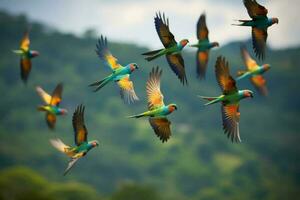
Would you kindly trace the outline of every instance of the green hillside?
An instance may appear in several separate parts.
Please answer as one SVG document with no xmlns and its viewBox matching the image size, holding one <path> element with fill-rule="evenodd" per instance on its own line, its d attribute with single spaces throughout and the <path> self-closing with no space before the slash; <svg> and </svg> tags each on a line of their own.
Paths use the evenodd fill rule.
<svg viewBox="0 0 300 200">
<path fill-rule="evenodd" d="M 242 144 L 232 144 L 222 132 L 220 105 L 214 105 L 207 107 L 203 106 L 204 102 L 197 97 L 198 94 L 209 96 L 217 95 L 221 92 L 215 80 L 213 67 L 217 56 L 224 55 L 229 61 L 233 75 L 242 65 L 239 50 L 240 42 L 232 43 L 212 51 L 206 81 L 196 80 L 195 57 L 194 49 L 187 49 L 184 54 L 189 86 L 182 86 L 163 58 L 149 63 L 140 54 L 150 49 L 132 44 L 113 43 L 108 36 L 110 49 L 123 65 L 134 61 L 141 67 L 132 75 L 136 91 L 141 100 L 135 105 L 125 105 L 120 98 L 116 84 L 109 84 L 95 94 L 87 85 L 102 78 L 110 72 L 99 60 L 94 51 L 97 39 L 88 34 L 80 38 L 70 34 L 64 34 L 38 23 L 31 23 L 31 48 L 40 51 L 41 55 L 33 60 L 33 68 L 26 86 L 20 80 L 19 58 L 10 51 L 18 48 L 21 37 L 29 22 L 25 16 L 12 16 L 0 11 L 0 86 L 1 96 L 0 113 L 0 184 L 10 189 L 0 191 L 0 199 L 11 199 L 4 191 L 24 192 L 17 186 L 24 176 L 31 180 L 28 189 L 31 199 L 70 199 L 90 199 L 100 194 L 96 199 L 123 200 L 159 199 L 166 200 L 212 200 L 295 199 L 300 198 L 300 161 L 299 157 L 300 125 L 299 60 L 300 48 L 279 50 L 268 50 L 265 62 L 271 64 L 271 70 L 266 74 L 270 95 L 265 98 L 256 93 L 254 98 L 242 101 L 240 129 Z M 167 143 L 163 144 L 156 137 L 146 119 L 129 119 L 125 117 L 146 110 L 146 99 L 145 84 L 149 73 L 156 64 L 163 68 L 162 87 L 166 103 L 175 102 L 179 109 L 168 118 L 172 121 L 173 135 Z M 86 105 L 86 124 L 89 131 L 89 139 L 96 139 L 100 141 L 100 147 L 93 150 L 74 167 L 69 175 L 63 178 L 62 173 L 66 166 L 68 159 L 50 146 L 48 139 L 58 137 L 68 144 L 73 145 L 73 131 L 71 119 L 75 107 L 81 103 Z M 58 82 L 64 82 L 63 100 L 61 105 L 69 110 L 69 115 L 58 118 L 55 131 L 48 130 L 43 113 L 37 112 L 36 107 L 42 103 L 34 88 L 39 85 L 51 92 Z M 255 90 L 248 81 L 243 81 L 237 86 Z M 87 194 L 82 196 L 76 194 L 82 190 Z M 15 195 L 14 199 L 27 199 L 20 196 Z M 51 188 L 43 190 L 38 188 Z"/>
</svg>

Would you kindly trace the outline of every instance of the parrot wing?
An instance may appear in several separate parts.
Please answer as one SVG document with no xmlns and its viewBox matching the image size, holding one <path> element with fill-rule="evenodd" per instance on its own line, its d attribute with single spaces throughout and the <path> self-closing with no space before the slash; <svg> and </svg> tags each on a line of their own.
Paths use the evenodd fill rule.
<svg viewBox="0 0 300 200">
<path fill-rule="evenodd" d="M 258 66 L 255 60 L 252 59 L 250 55 L 245 46 L 241 46 L 241 54 L 244 62 L 248 70 L 251 71 L 255 70 L 259 67 Z"/>
<path fill-rule="evenodd" d="M 21 49 L 26 52 L 29 50 L 30 42 L 29 35 L 29 31 L 27 31 L 25 32 L 20 44 L 20 49 Z"/>
<path fill-rule="evenodd" d="M 79 146 L 84 142 L 87 142 L 87 138 L 88 132 L 84 122 L 84 112 L 85 108 L 81 103 L 76 109 L 73 115 L 72 121 L 73 125 L 73 127 L 75 135 L 75 143 L 78 147 Z"/>
<path fill-rule="evenodd" d="M 51 101 L 51 99 L 52 97 L 39 86 L 38 87 L 37 85 L 36 90 L 38 94 L 47 105 L 49 105 Z"/>
<path fill-rule="evenodd" d="M 235 81 L 230 74 L 229 69 L 229 65 L 225 58 L 221 56 L 220 55 L 217 59 L 215 67 L 215 72 L 218 83 L 222 90 L 225 95 L 227 94 L 234 93 L 238 91 L 236 86 L 236 82 Z"/>
<path fill-rule="evenodd" d="M 183 84 L 187 84 L 187 80 L 185 72 L 184 61 L 181 55 L 182 54 L 167 54 L 166 57 L 168 62 L 170 66 L 173 71 L 177 76 Z"/>
<path fill-rule="evenodd" d="M 257 75 L 252 77 L 250 78 L 252 79 L 250 79 L 252 83 L 259 92 L 261 94 L 265 96 L 269 93 L 268 92 L 266 85 L 266 81 L 262 75 Z"/>
<path fill-rule="evenodd" d="M 150 72 L 148 80 L 146 84 L 146 88 L 148 101 L 148 109 L 151 110 L 155 109 L 156 108 L 161 107 L 165 105 L 163 100 L 164 98 L 163 94 L 161 93 L 160 86 L 160 78 L 162 74 L 162 70 L 160 70 L 158 66 L 156 68 L 152 68 L 152 71 Z"/>
<path fill-rule="evenodd" d="M 124 101 L 129 104 L 135 101 L 139 100 L 139 99 L 136 94 L 134 90 L 133 82 L 130 80 L 130 76 L 128 75 L 121 79 L 117 82 L 121 90 L 120 91 L 121 96 Z"/>
<path fill-rule="evenodd" d="M 21 79 L 26 83 L 30 73 L 32 65 L 31 62 L 32 61 L 28 58 L 21 58 L 20 62 L 21 72 Z"/>
<path fill-rule="evenodd" d="M 204 78 L 206 73 L 207 64 L 208 64 L 209 55 L 209 51 L 199 51 L 198 49 L 197 56 L 197 75 L 202 78 Z"/>
<path fill-rule="evenodd" d="M 223 104 L 222 107 L 222 113 L 223 129 L 225 134 L 227 134 L 228 138 L 231 138 L 231 141 L 234 142 L 241 142 L 240 136 L 239 133 L 239 117 L 240 119 L 239 105 L 237 104 L 229 104 L 227 105 Z"/>
<path fill-rule="evenodd" d="M 46 115 L 46 120 L 47 124 L 50 129 L 54 129 L 56 121 L 56 116 L 54 114 L 47 112 Z"/>
<path fill-rule="evenodd" d="M 206 24 L 206 16 L 203 12 L 200 17 L 197 24 L 197 36 L 198 40 L 208 40 L 209 31 Z"/>
<path fill-rule="evenodd" d="M 254 51 L 256 55 L 259 59 L 264 59 L 265 55 L 266 43 L 268 35 L 267 30 L 268 29 L 261 29 L 254 27 L 252 27 L 252 42 Z"/>
<path fill-rule="evenodd" d="M 54 106 L 58 106 L 60 103 L 62 98 L 63 84 L 61 83 L 59 83 L 54 90 L 52 94 L 52 99 L 51 97 L 50 105 Z"/>
<path fill-rule="evenodd" d="M 108 66 L 114 71 L 115 70 L 122 67 L 118 62 L 117 58 L 114 57 L 111 53 L 108 48 L 107 39 L 105 36 L 104 38 L 101 34 L 101 37 L 96 45 L 96 50 L 95 50 L 99 58 Z"/>
<path fill-rule="evenodd" d="M 156 30 L 162 43 L 166 49 L 167 48 L 176 45 L 177 43 L 175 39 L 173 34 L 170 32 L 169 27 L 169 20 L 165 18 L 165 14 L 161 15 L 161 13 L 157 13 L 155 19 L 154 18 Z"/>
<path fill-rule="evenodd" d="M 163 117 L 158 118 L 156 117 L 150 117 L 149 120 L 149 122 L 153 129 L 155 133 L 159 138 L 162 142 L 165 142 L 170 138 L 171 134 L 170 125 L 171 123 L 167 118 Z"/>
<path fill-rule="evenodd" d="M 245 0 L 243 1 L 249 15 L 252 19 L 255 19 L 265 17 L 267 16 L 268 10 L 263 6 L 259 4 L 258 4 L 256 0 Z"/>
</svg>

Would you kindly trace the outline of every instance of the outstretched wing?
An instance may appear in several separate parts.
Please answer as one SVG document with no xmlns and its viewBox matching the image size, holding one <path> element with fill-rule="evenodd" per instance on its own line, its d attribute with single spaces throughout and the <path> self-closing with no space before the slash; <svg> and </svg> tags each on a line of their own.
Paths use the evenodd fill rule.
<svg viewBox="0 0 300 200">
<path fill-rule="evenodd" d="M 29 31 L 27 31 L 25 32 L 20 44 L 20 49 L 22 49 L 22 50 L 27 52 L 29 50 L 30 42 L 29 35 Z"/>
<path fill-rule="evenodd" d="M 250 78 L 252 79 L 250 79 L 252 83 L 259 92 L 261 94 L 265 96 L 267 96 L 268 92 L 266 85 L 266 81 L 262 75 L 257 75 L 252 77 Z"/>
<path fill-rule="evenodd" d="M 67 168 L 65 170 L 63 175 L 65 176 L 75 164 L 79 159 L 80 158 L 72 158 L 69 162 Z"/>
<path fill-rule="evenodd" d="M 267 29 L 261 29 L 254 27 L 252 27 L 252 40 L 254 51 L 256 55 L 259 59 L 264 59 L 265 56 L 266 42 L 268 36 Z"/>
<path fill-rule="evenodd" d="M 255 70 L 259 67 L 258 66 L 255 60 L 252 59 L 250 55 L 245 46 L 241 46 L 241 54 L 244 62 L 248 70 L 251 71 Z"/>
<path fill-rule="evenodd" d="M 240 117 L 239 106 L 238 104 L 234 104 L 224 105 L 223 103 L 222 107 L 222 111 L 223 129 L 225 134 L 227 134 L 228 138 L 230 138 L 232 142 L 241 142 L 241 141 L 239 133 L 239 119 Z"/>
<path fill-rule="evenodd" d="M 46 120 L 47 124 L 50 129 L 54 129 L 56 121 L 56 116 L 54 114 L 47 112 L 46 115 Z"/>
<path fill-rule="evenodd" d="M 148 101 L 148 109 L 151 110 L 165 105 L 163 99 L 164 98 L 162 92 L 161 94 L 160 85 L 160 78 L 162 74 L 162 70 L 160 70 L 158 66 L 156 68 L 152 68 L 152 71 L 150 72 L 148 80 L 146 84 L 146 88 Z"/>
<path fill-rule="evenodd" d="M 130 80 L 130 76 L 128 75 L 124 77 L 117 82 L 120 88 L 120 93 L 122 98 L 125 102 L 125 103 L 129 104 L 134 102 L 138 100 L 140 100 L 139 99 L 136 94 L 134 90 L 133 82 Z"/>
<path fill-rule="evenodd" d="M 151 117 L 149 118 L 149 122 L 153 129 L 155 133 L 159 138 L 162 142 L 165 142 L 170 138 L 171 134 L 170 125 L 171 123 L 167 118 L 163 117 L 159 118 Z"/>
<path fill-rule="evenodd" d="M 51 99 L 52 97 L 39 86 L 38 87 L 37 85 L 36 90 L 38 94 L 47 105 L 49 105 L 51 101 Z"/>
<path fill-rule="evenodd" d="M 108 66 L 113 70 L 115 70 L 121 67 L 122 67 L 118 62 L 117 58 L 114 57 L 111 53 L 108 48 L 107 41 L 106 37 L 103 37 L 102 34 L 99 40 L 98 38 L 98 43 L 96 45 L 96 50 L 95 50 L 100 59 Z"/>
<path fill-rule="evenodd" d="M 58 106 L 62 99 L 62 95 L 63 85 L 62 83 L 59 83 L 54 90 L 52 94 L 52 99 L 51 97 L 50 105 L 54 106 Z"/>
<path fill-rule="evenodd" d="M 78 106 L 77 107 L 73 115 L 72 121 L 73 125 L 73 127 L 75 135 L 75 143 L 78 147 L 79 146 L 84 142 L 87 142 L 87 134 L 88 134 L 84 121 L 84 112 L 85 108 L 82 104 Z"/>
<path fill-rule="evenodd" d="M 24 82 L 25 83 L 27 82 L 31 69 L 32 65 L 31 64 L 31 60 L 28 58 L 21 58 L 20 62 L 21 72 L 21 78 Z"/>
<path fill-rule="evenodd" d="M 222 90 L 224 94 L 228 94 L 233 93 L 238 91 L 236 86 L 236 82 L 235 81 L 230 74 L 229 69 L 229 65 L 225 58 L 221 56 L 220 55 L 217 59 L 215 67 L 215 72 L 218 83 Z"/>
<path fill-rule="evenodd" d="M 165 48 L 167 48 L 171 46 L 176 45 L 177 43 L 175 39 L 173 34 L 170 32 L 169 27 L 169 22 L 168 18 L 165 18 L 165 14 L 161 15 L 161 13 L 156 13 L 156 15 L 155 20 L 154 18 L 156 30 L 159 36 L 159 37 Z"/>
<path fill-rule="evenodd" d="M 198 40 L 206 40 L 210 39 L 208 37 L 209 31 L 206 24 L 206 16 L 203 12 L 200 17 L 197 24 L 197 36 Z"/>
<path fill-rule="evenodd" d="M 205 78 L 206 70 L 208 62 L 209 56 L 209 51 L 199 51 L 198 49 L 197 56 L 197 60 L 196 58 L 197 64 L 197 73 L 198 77 L 203 78 Z"/>
<path fill-rule="evenodd" d="M 169 64 L 174 73 L 175 73 L 182 83 L 183 85 L 186 84 L 187 84 L 187 80 L 185 72 L 184 61 L 181 55 L 181 54 L 177 53 L 179 54 L 167 54 L 166 57 Z"/>
<path fill-rule="evenodd" d="M 249 15 L 252 19 L 260 18 L 265 17 L 267 16 L 268 10 L 263 6 L 257 3 L 256 0 L 245 0 L 243 1 Z"/>
</svg>

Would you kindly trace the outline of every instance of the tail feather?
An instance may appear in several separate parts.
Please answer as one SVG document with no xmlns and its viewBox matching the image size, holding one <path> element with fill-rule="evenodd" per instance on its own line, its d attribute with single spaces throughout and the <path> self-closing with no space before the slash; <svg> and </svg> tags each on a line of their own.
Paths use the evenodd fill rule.
<svg viewBox="0 0 300 200">
<path fill-rule="evenodd" d="M 47 111 L 44 106 L 38 106 L 37 109 L 39 111 Z"/>
<path fill-rule="evenodd" d="M 139 114 L 126 117 L 128 118 L 139 118 L 145 116 L 145 115 L 146 114 L 143 113 Z"/>
<path fill-rule="evenodd" d="M 97 88 L 93 91 L 96 92 L 106 85 L 111 79 L 111 76 L 109 76 L 103 79 L 104 80 L 97 81 L 89 85 L 91 87 L 97 86 L 95 87 Z"/>
<path fill-rule="evenodd" d="M 50 139 L 50 142 L 52 146 L 61 152 L 66 153 L 67 153 L 67 151 L 70 147 L 65 144 L 59 139 L 58 138 L 56 139 Z"/>
<path fill-rule="evenodd" d="M 12 50 L 12 52 L 18 54 L 18 55 L 23 54 L 23 51 L 21 50 Z"/>
<path fill-rule="evenodd" d="M 244 75 L 247 71 L 243 70 L 239 70 L 237 73 L 238 76 L 240 76 Z"/>
<path fill-rule="evenodd" d="M 253 21 L 251 20 L 234 20 L 241 23 L 239 24 L 232 24 L 230 25 L 241 26 L 247 26 L 247 23 Z"/>
<path fill-rule="evenodd" d="M 204 104 L 205 106 L 210 105 L 216 103 L 220 101 L 218 97 L 213 97 L 199 96 L 201 98 L 205 100 L 210 101 L 208 103 Z"/>
<path fill-rule="evenodd" d="M 164 49 L 159 49 L 157 50 L 151 51 L 143 53 L 142 55 L 146 55 L 147 56 L 156 54 L 162 50 Z"/>
<path fill-rule="evenodd" d="M 149 61 L 153 60 L 161 56 L 160 54 L 156 54 L 156 55 L 147 57 L 145 58 L 148 62 Z"/>
</svg>

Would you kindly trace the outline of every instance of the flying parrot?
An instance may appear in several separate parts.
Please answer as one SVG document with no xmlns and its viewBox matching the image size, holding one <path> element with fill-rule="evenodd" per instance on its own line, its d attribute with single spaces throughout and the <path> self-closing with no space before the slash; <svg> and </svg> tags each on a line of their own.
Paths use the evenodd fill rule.
<svg viewBox="0 0 300 200">
<path fill-rule="evenodd" d="M 258 91 L 261 94 L 266 96 L 268 92 L 266 85 L 266 81 L 262 74 L 269 70 L 271 68 L 269 64 L 264 64 L 260 66 L 256 63 L 256 61 L 252 59 L 250 55 L 244 46 L 241 46 L 241 54 L 245 65 L 247 69 L 245 70 L 238 71 L 238 76 L 237 81 L 238 81 L 244 78 L 250 78 L 250 79 L 252 83 Z"/>
<path fill-rule="evenodd" d="M 50 129 L 54 129 L 56 121 L 56 116 L 59 115 L 63 115 L 67 114 L 67 110 L 59 107 L 59 105 L 62 99 L 62 93 L 63 87 L 62 83 L 61 83 L 57 85 L 52 94 L 52 96 L 50 95 L 46 92 L 39 86 L 36 87 L 36 90 L 38 94 L 42 99 L 46 105 L 38 106 L 38 110 L 41 111 L 46 112 L 46 120 L 47 124 Z"/>
<path fill-rule="evenodd" d="M 24 83 L 26 83 L 30 73 L 32 65 L 31 63 L 31 59 L 39 55 L 39 53 L 38 51 L 30 50 L 30 47 L 29 31 L 26 31 L 24 34 L 23 38 L 20 45 L 20 49 L 18 50 L 13 50 L 14 54 L 15 53 L 21 57 L 20 62 L 21 73 L 21 77 Z"/>
<path fill-rule="evenodd" d="M 67 167 L 64 172 L 65 176 L 69 171 L 79 159 L 83 157 L 93 148 L 99 145 L 99 143 L 97 140 L 89 141 L 87 140 L 87 136 L 88 132 L 84 122 L 84 112 L 85 108 L 83 105 L 79 105 L 76 109 L 73 115 L 72 121 L 73 125 L 76 146 L 75 147 L 71 147 L 65 144 L 59 139 L 51 139 L 50 142 L 55 148 L 65 154 L 72 159 L 69 162 Z"/>
<path fill-rule="evenodd" d="M 197 32 L 196 32 L 198 40 L 198 43 L 196 44 L 191 45 L 191 47 L 195 47 L 198 48 L 198 49 L 196 57 L 197 69 L 197 74 L 200 79 L 205 78 L 206 70 L 209 57 L 209 50 L 214 47 L 218 47 L 220 43 L 216 42 L 210 42 L 209 39 L 208 34 L 209 36 L 209 31 L 206 24 L 206 16 L 203 12 L 200 17 L 197 24 Z"/>
<path fill-rule="evenodd" d="M 155 133 L 159 138 L 162 142 L 166 142 L 170 137 L 171 136 L 171 132 L 170 127 L 171 123 L 167 118 L 166 116 L 170 114 L 174 111 L 177 110 L 177 105 L 172 103 L 173 104 L 165 105 L 163 100 L 164 98 L 163 94 L 161 93 L 160 86 L 160 79 L 162 74 L 162 70 L 160 70 L 158 66 L 157 68 L 153 68 L 151 72 L 150 73 L 146 86 L 147 95 L 148 101 L 148 111 L 142 113 L 137 115 L 129 116 L 129 118 L 149 117 L 149 122 L 153 129 Z"/>
<path fill-rule="evenodd" d="M 161 13 L 160 13 L 155 15 L 157 16 L 154 18 L 156 30 L 162 43 L 164 46 L 164 48 L 148 52 L 141 54 L 147 56 L 145 59 L 149 61 L 150 61 L 161 56 L 165 55 L 168 62 L 170 66 L 173 71 L 178 77 L 182 83 L 183 84 L 187 84 L 187 80 L 186 76 L 185 71 L 184 61 L 182 57 L 181 52 L 186 45 L 190 42 L 186 39 L 181 40 L 178 44 L 175 39 L 173 34 L 170 32 L 169 27 L 169 20 L 165 18 L 164 12 L 162 16 Z"/>
<path fill-rule="evenodd" d="M 95 92 L 99 90 L 108 83 L 112 81 L 116 82 L 120 88 L 120 92 L 121 96 L 125 103 L 129 104 L 139 100 L 134 90 L 134 86 L 132 81 L 130 80 L 130 76 L 133 71 L 137 69 L 138 69 L 138 67 L 136 63 L 131 63 L 125 66 L 120 65 L 118 62 L 117 58 L 114 57 L 111 53 L 108 48 L 107 41 L 108 40 L 101 35 L 101 37 L 98 41 L 98 43 L 96 46 L 96 52 L 101 60 L 109 67 L 111 68 L 112 72 L 109 76 L 105 77 L 103 80 L 97 81 L 89 85 L 91 87 L 95 87 L 94 93 Z"/>
<path fill-rule="evenodd" d="M 225 58 L 220 55 L 217 59 L 215 67 L 215 72 L 217 81 L 223 93 L 223 94 L 217 97 L 208 97 L 200 96 L 201 98 L 210 101 L 204 105 L 210 105 L 218 102 L 222 103 L 221 111 L 222 113 L 223 129 L 225 134 L 227 134 L 228 138 L 230 137 L 232 142 L 241 142 L 239 130 L 239 118 L 240 120 L 239 104 L 240 100 L 250 97 L 253 98 L 253 92 L 249 90 L 240 90 L 236 87 L 236 83 L 230 74 L 229 69 L 229 65 Z"/>
<path fill-rule="evenodd" d="M 240 24 L 234 24 L 232 25 L 243 26 L 251 26 L 252 28 L 252 42 L 254 51 L 256 55 L 259 59 L 264 59 L 265 55 L 266 43 L 268 34 L 267 31 L 268 27 L 272 26 L 275 22 L 277 25 L 279 21 L 278 18 L 268 18 L 267 16 L 268 10 L 263 6 L 257 3 L 256 0 L 243 0 L 245 6 L 249 15 L 252 19 L 253 20 L 237 20 L 242 23 Z"/>
</svg>

